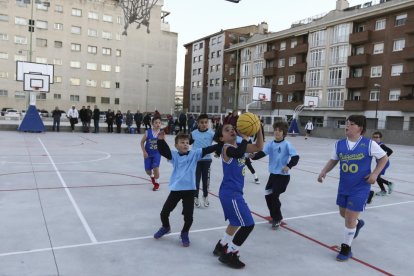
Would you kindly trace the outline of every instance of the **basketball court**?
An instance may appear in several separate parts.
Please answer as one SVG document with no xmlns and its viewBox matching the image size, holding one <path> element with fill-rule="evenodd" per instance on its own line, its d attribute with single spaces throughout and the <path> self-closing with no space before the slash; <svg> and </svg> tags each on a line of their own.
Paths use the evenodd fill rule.
<svg viewBox="0 0 414 276">
<path fill-rule="evenodd" d="M 151 181 L 144 173 L 142 153 L 139 144 L 142 135 L 61 133 L 28 133 L 3 131 L 0 143 L 0 275 L 233 275 L 371 275 L 411 275 L 414 266 L 409 260 L 414 239 L 414 184 L 412 166 L 414 147 L 398 145 L 389 145 L 394 151 L 386 178 L 395 183 L 395 190 L 390 196 L 376 197 L 361 217 L 367 222 L 352 246 L 354 258 L 344 263 L 335 261 L 337 246 L 341 243 L 344 223 L 338 214 L 335 202 L 339 171 L 334 169 L 322 185 L 316 181 L 317 175 L 330 156 L 334 140 L 319 138 L 304 140 L 303 136 L 289 137 L 301 157 L 298 166 L 293 169 L 290 183 L 286 193 L 281 196 L 285 224 L 278 230 L 272 230 L 266 219 L 268 213 L 264 198 L 264 187 L 268 177 L 267 158 L 252 162 L 261 180 L 261 185 L 254 184 L 253 176 L 247 171 L 245 181 L 245 196 L 256 222 L 256 227 L 241 249 L 241 259 L 247 267 L 237 272 L 220 263 L 211 252 L 227 226 L 217 195 L 222 175 L 221 160 L 214 159 L 212 165 L 210 191 L 210 207 L 196 208 L 190 235 L 191 245 L 187 249 L 180 244 L 179 235 L 183 223 L 180 204 L 171 215 L 172 233 L 156 241 L 152 236 L 161 225 L 159 214 L 169 192 L 167 187 L 172 166 L 163 159 L 161 163 L 160 191 L 153 192 Z M 173 147 L 173 136 L 167 136 L 167 142 Z"/>
</svg>

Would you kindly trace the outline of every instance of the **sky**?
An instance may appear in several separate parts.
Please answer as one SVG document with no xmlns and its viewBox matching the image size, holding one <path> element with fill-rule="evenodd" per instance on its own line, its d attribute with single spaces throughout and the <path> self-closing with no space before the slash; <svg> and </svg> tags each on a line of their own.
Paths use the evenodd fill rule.
<svg viewBox="0 0 414 276">
<path fill-rule="evenodd" d="M 183 45 L 222 30 L 251 25 L 257 25 L 262 22 L 267 22 L 269 32 L 275 32 L 290 28 L 291 23 L 310 17 L 328 12 L 336 8 L 336 0 L 246 0 L 241 0 L 238 4 L 222 0 L 164 0 L 163 10 L 171 13 L 166 19 L 170 26 L 170 31 L 178 33 L 176 84 L 178 86 L 182 86 L 184 81 L 184 67 L 185 49 Z M 369 2 L 369 0 L 348 0 L 350 6 Z"/>
</svg>

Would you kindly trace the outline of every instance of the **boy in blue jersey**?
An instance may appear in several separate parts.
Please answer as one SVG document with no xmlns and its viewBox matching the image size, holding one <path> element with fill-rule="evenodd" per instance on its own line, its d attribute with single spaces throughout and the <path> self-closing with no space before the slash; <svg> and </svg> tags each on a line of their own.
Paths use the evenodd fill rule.
<svg viewBox="0 0 414 276">
<path fill-rule="evenodd" d="M 254 227 L 254 221 L 249 208 L 243 197 L 243 193 L 245 169 L 245 153 L 252 153 L 262 150 L 263 146 L 263 138 L 261 130 L 258 133 L 256 144 L 248 144 L 249 137 L 240 133 L 243 139 L 239 146 L 236 141 L 237 137 L 236 131 L 231 124 L 226 124 L 218 128 L 217 136 L 218 142 L 222 143 L 222 151 L 223 179 L 220 187 L 219 194 L 220 201 L 224 212 L 225 220 L 229 220 L 229 224 L 222 239 L 218 241 L 213 252 L 214 255 L 219 256 L 219 261 L 233 268 L 242 268 L 246 265 L 239 260 L 239 249 L 248 237 Z"/>
<path fill-rule="evenodd" d="M 178 151 L 171 151 L 168 145 L 164 139 L 164 134 L 162 131 L 158 136 L 158 142 L 157 142 L 159 153 L 169 161 L 173 166 L 173 170 L 169 184 L 170 193 L 164 205 L 160 214 L 162 226 L 154 235 L 154 239 L 158 239 L 170 232 L 169 214 L 175 209 L 179 201 L 182 201 L 183 209 L 182 213 L 184 217 L 184 224 L 180 236 L 184 247 L 190 246 L 189 231 L 193 221 L 194 201 L 194 195 L 196 187 L 195 182 L 195 175 L 196 165 L 199 160 L 207 154 L 211 153 L 217 150 L 220 145 L 215 145 L 203 148 L 199 148 L 194 150 L 189 151 L 190 143 L 189 144 L 190 138 L 188 134 L 179 133 L 175 138 L 175 146 Z"/>
<path fill-rule="evenodd" d="M 371 185 L 374 184 L 388 160 L 388 158 L 386 154 L 376 142 L 362 136 L 366 130 L 366 117 L 362 115 L 352 115 L 347 119 L 345 130 L 346 138 L 337 141 L 331 158 L 319 174 L 318 181 L 322 183 L 328 172 L 332 170 L 339 161 L 340 165 L 340 175 L 337 199 L 336 202 L 339 207 L 340 214 L 345 220 L 344 239 L 339 253 L 336 258 L 339 261 L 345 261 L 352 257 L 351 247 L 352 241 L 358 236 L 360 229 L 366 224 L 362 219 L 358 219 L 360 213 L 364 210 L 370 190 Z M 372 156 L 378 160 L 375 168 L 371 173 L 371 166 Z"/>
<path fill-rule="evenodd" d="M 157 148 L 157 137 L 160 131 L 161 123 L 161 117 L 153 117 L 151 123 L 152 121 L 152 129 L 146 130 L 141 140 L 141 148 L 143 153 L 144 161 L 144 165 L 146 173 L 150 176 L 153 186 L 153 191 L 159 190 L 159 184 L 157 181 L 159 177 L 159 167 L 161 159 L 161 156 Z"/>
<path fill-rule="evenodd" d="M 280 225 L 283 218 L 281 210 L 281 202 L 279 198 L 281 194 L 285 192 L 290 180 L 290 174 L 289 172 L 293 166 L 296 166 L 299 160 L 299 156 L 291 143 L 285 140 L 288 130 L 288 124 L 283 121 L 278 121 L 273 124 L 274 134 L 274 140 L 267 143 L 262 151 L 258 152 L 252 156 L 253 161 L 259 159 L 269 154 L 269 163 L 268 167 L 270 174 L 265 190 L 265 197 L 272 221 L 272 229 L 277 229 Z"/>
<path fill-rule="evenodd" d="M 212 161 L 210 154 L 206 154 L 201 160 L 197 162 L 196 173 L 196 190 L 194 196 L 194 201 L 196 208 L 201 206 L 199 199 L 200 180 L 202 180 L 203 198 L 203 203 L 205 207 L 209 207 L 208 193 L 208 189 L 210 177 L 210 168 Z M 201 114 L 197 119 L 197 123 L 198 129 L 192 131 L 191 134 L 190 144 L 192 144 L 193 150 L 209 146 L 213 143 L 214 132 L 208 128 L 208 114 Z"/>
</svg>

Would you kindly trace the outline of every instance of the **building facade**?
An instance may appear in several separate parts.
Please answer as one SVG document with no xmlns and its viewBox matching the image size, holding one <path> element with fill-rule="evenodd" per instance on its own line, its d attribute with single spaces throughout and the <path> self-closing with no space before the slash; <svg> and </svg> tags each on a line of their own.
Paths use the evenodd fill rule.
<svg viewBox="0 0 414 276">
<path fill-rule="evenodd" d="M 73 0 L 37 1 L 32 4 L 26 0 L 0 1 L 0 106 L 15 108 L 23 110 L 27 108 L 27 93 L 23 91 L 23 83 L 15 81 L 16 61 L 29 61 L 54 65 L 54 83 L 50 85 L 50 93 L 38 93 L 37 108 L 51 110 L 58 106 L 64 110 L 71 106 L 96 105 L 103 111 L 109 108 L 125 112 L 129 110 L 153 111 L 157 109 L 163 113 L 169 113 L 174 106 L 177 46 L 177 34 L 170 32 L 162 10 L 163 1 L 159 1 L 151 11 L 150 34 L 144 26 L 137 30 L 135 24 L 129 25 L 128 36 L 122 35 L 124 24 L 124 15 L 117 1 L 103 0 Z M 28 32 L 30 18 L 34 20 L 34 32 Z"/>
</svg>

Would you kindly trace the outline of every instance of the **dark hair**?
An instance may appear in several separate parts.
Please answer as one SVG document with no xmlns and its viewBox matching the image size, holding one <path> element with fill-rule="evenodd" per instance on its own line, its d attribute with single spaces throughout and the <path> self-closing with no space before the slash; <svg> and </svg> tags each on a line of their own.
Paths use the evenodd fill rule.
<svg viewBox="0 0 414 276">
<path fill-rule="evenodd" d="M 277 121 L 273 123 L 273 128 L 274 130 L 278 129 L 282 131 L 283 133 L 284 138 L 287 134 L 288 130 L 288 126 L 287 122 L 283 121 Z"/>
<path fill-rule="evenodd" d="M 190 136 L 187 134 L 183 132 L 181 132 L 177 134 L 175 138 L 175 144 L 178 144 L 179 140 L 190 140 Z"/>
<path fill-rule="evenodd" d="M 220 143 L 220 141 L 221 143 L 220 138 L 224 136 L 222 135 L 223 127 L 225 125 L 220 124 L 216 129 L 213 139 L 215 142 Z"/>
<path fill-rule="evenodd" d="M 155 120 L 160 120 L 161 122 L 161 117 L 157 116 L 154 116 L 151 120 L 152 124 Z"/>
<path fill-rule="evenodd" d="M 383 136 L 381 132 L 379 131 L 374 131 L 376 132 L 372 133 L 372 136 L 377 135 L 380 137 L 378 138 L 382 138 Z"/>
<path fill-rule="evenodd" d="M 200 121 L 202 119 L 207 119 L 208 121 L 208 115 L 206 114 L 200 114 L 197 119 L 197 121 Z"/>
<path fill-rule="evenodd" d="M 364 134 L 366 130 L 366 117 L 363 115 L 351 115 L 346 119 L 349 121 L 354 123 L 360 127 L 362 127 L 361 135 L 362 134 Z"/>
</svg>

